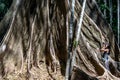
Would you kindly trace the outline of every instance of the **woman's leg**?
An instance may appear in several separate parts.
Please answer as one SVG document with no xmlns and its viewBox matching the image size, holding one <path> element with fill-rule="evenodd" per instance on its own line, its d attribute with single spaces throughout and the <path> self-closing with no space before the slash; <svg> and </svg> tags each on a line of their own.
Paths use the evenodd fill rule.
<svg viewBox="0 0 120 80">
<path fill-rule="evenodd" d="M 105 61 L 108 60 L 108 54 L 106 53 L 105 52 L 104 57 Z"/>
<path fill-rule="evenodd" d="M 105 63 L 105 67 L 108 71 L 109 69 L 109 60 L 106 60 Z"/>
<path fill-rule="evenodd" d="M 104 60 L 105 58 L 105 67 L 108 71 L 109 69 L 109 62 L 108 57 L 108 53 L 105 53 Z"/>
</svg>

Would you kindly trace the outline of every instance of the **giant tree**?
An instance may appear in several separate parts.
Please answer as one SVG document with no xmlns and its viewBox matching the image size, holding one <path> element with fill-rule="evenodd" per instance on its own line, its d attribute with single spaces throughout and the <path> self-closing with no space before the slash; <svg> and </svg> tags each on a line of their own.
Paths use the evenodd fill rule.
<svg viewBox="0 0 120 80">
<path fill-rule="evenodd" d="M 63 1 L 57 0 L 13 0 L 11 7 L 5 15 L 0 24 L 0 39 L 1 43 L 0 48 L 0 69 L 1 79 L 7 79 L 14 80 L 12 79 L 19 80 L 17 79 L 22 80 L 28 79 L 33 80 L 37 79 L 42 80 L 47 79 L 45 80 L 53 79 L 60 80 L 64 80 L 65 76 L 66 68 L 67 61 L 69 57 L 67 56 L 68 52 L 68 49 L 70 44 L 68 43 L 69 39 L 70 27 L 69 29 L 71 17 L 75 16 L 73 21 L 72 19 L 72 25 L 74 28 L 72 34 L 73 39 L 71 43 L 74 47 L 71 52 L 74 51 L 75 55 L 72 56 L 73 60 L 76 64 L 72 65 L 70 79 L 73 80 L 79 79 L 82 80 L 91 80 L 95 79 L 98 80 L 103 79 L 105 78 L 109 80 L 112 79 L 119 80 L 119 76 L 120 76 L 117 62 L 119 61 L 119 50 L 113 35 L 112 31 L 109 26 L 108 24 L 103 17 L 95 1 L 96 0 L 86 0 L 86 2 L 85 9 L 82 8 L 83 0 L 75 0 L 74 7 L 74 13 L 71 12 L 71 8 L 73 9 L 71 0 L 61 0 Z M 102 41 L 106 41 L 110 43 L 111 44 L 110 65 L 109 63 L 110 71 L 106 69 L 105 69 L 103 60 L 102 62 L 101 59 L 101 54 L 99 50 L 102 46 Z M 80 18 L 82 10 L 84 14 L 83 17 L 84 18 Z M 78 32 L 77 35 L 77 42 L 76 39 L 76 32 Z M 79 21 L 81 21 L 79 26 Z M 78 28 L 81 27 L 80 29 Z M 74 50 L 75 47 L 75 52 Z"/>
</svg>

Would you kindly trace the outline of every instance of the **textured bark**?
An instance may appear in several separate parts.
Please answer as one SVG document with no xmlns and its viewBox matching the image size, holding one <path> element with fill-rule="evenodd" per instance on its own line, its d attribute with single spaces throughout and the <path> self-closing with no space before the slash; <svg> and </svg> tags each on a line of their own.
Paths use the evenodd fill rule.
<svg viewBox="0 0 120 80">
<path fill-rule="evenodd" d="M 0 50 L 0 75 L 1 80 L 7 79 L 12 80 L 38 80 L 64 80 L 65 78 L 65 72 L 67 60 L 68 46 L 68 37 L 70 21 L 70 12 L 71 0 L 70 2 L 66 0 L 61 1 L 59 0 L 14 0 L 12 5 L 11 6 L 11 7 L 0 24 L 0 34 L 1 38 L 0 39 L 1 43 Z M 72 73 L 71 76 L 71 80 L 113 80 L 119 80 L 120 75 L 119 70 L 119 49 L 116 43 L 112 30 L 105 20 L 98 7 L 95 1 L 93 0 L 86 0 L 85 12 L 83 18 L 81 30 L 80 34 L 80 37 L 78 41 L 78 46 L 76 47 L 75 54 L 75 63 L 76 63 L 73 67 Z M 109 65 L 110 71 L 109 71 L 105 68 L 104 63 L 101 59 L 101 54 L 99 50 L 101 48 L 103 40 L 104 41 L 108 41 L 111 45 L 111 53 L 109 57 Z M 75 0 L 74 23 L 73 27 L 76 28 L 82 9 L 81 5 L 83 4 L 82 0 Z M 75 36 L 75 29 L 73 32 L 73 39 Z"/>
<path fill-rule="evenodd" d="M 71 55 L 72 51 L 73 39 L 74 25 L 74 12 L 75 0 L 72 0 L 72 4 L 71 2 L 72 6 L 70 12 L 71 12 L 70 21 L 70 25 L 69 30 L 68 34 L 69 32 L 68 38 L 69 36 L 68 45 L 68 49 L 67 58 L 66 71 L 65 76 L 65 80 L 69 80 L 69 77 L 71 73 L 72 68 L 71 70 L 71 61 L 72 53 Z M 68 0 L 68 1 L 69 1 L 70 0 Z"/>
</svg>

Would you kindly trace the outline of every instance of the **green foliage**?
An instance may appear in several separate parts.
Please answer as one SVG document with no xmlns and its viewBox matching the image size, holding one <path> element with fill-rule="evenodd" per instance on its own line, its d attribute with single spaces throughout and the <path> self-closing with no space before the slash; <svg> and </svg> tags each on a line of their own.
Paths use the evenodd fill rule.
<svg viewBox="0 0 120 80">
<path fill-rule="evenodd" d="M 112 21 L 112 26 L 111 26 L 117 40 L 117 0 L 113 1 L 112 2 L 112 13 L 113 11 L 112 16 L 113 16 Z M 110 17 L 109 12 L 110 14 L 109 4 L 109 0 L 107 0 L 107 4 L 106 7 L 103 1 L 105 0 L 97 0 L 97 2 L 100 8 L 101 12 L 105 12 L 103 11 L 106 10 L 106 15 L 107 13 L 106 19 L 109 24 L 110 22 Z"/>
<path fill-rule="evenodd" d="M 4 10 L 5 6 L 4 2 L 3 4 L 2 2 L 0 5 L 0 12 L 2 12 Z"/>
<path fill-rule="evenodd" d="M 5 14 L 8 10 L 12 2 L 12 0 L 0 0 L 0 20 L 2 20 L 2 18 L 3 18 Z"/>
<path fill-rule="evenodd" d="M 73 42 L 73 47 L 77 47 L 78 43 L 75 39 Z"/>
<path fill-rule="evenodd" d="M 106 4 L 101 4 L 100 7 L 101 10 L 106 10 L 104 9 L 109 10 L 108 6 L 104 5 Z"/>
<path fill-rule="evenodd" d="M 0 6 L 0 13 L 1 15 L 5 14 L 6 10 L 6 5 L 3 3 L 1 3 Z"/>
</svg>

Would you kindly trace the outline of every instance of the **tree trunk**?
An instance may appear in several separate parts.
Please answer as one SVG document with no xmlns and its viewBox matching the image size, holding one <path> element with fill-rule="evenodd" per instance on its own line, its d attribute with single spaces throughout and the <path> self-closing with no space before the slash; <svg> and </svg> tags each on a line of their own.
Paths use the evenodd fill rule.
<svg viewBox="0 0 120 80">
<path fill-rule="evenodd" d="M 120 29 L 120 1 L 118 0 L 117 5 L 117 13 L 118 25 L 117 23 L 118 31 L 118 45 L 120 45 L 120 36 L 119 38 L 120 35 L 120 31 L 119 33 Z"/>
<path fill-rule="evenodd" d="M 65 80 L 69 80 L 71 71 L 71 60 L 72 54 L 71 56 L 72 51 L 73 39 L 74 25 L 74 12 L 75 0 L 72 0 L 71 6 L 72 5 L 70 12 L 71 10 L 70 22 L 69 33 L 68 38 L 69 36 L 68 44 L 68 48 L 67 61 L 66 67 Z M 70 0 L 68 0 L 68 1 L 69 1 Z M 70 4 L 69 3 L 69 5 L 70 5 Z"/>
<path fill-rule="evenodd" d="M 105 8 L 107 6 L 107 2 L 108 1 L 104 0 Z M 106 9 L 104 9 L 104 14 L 106 20 Z"/>
<path fill-rule="evenodd" d="M 75 48 L 76 44 L 78 45 L 77 46 L 75 52 L 74 50 L 75 55 L 74 56 L 75 60 L 74 60 L 76 64 L 73 67 L 71 71 L 71 80 L 95 80 L 102 80 L 104 79 L 109 80 L 113 79 L 114 80 L 119 80 L 120 76 L 119 69 L 118 70 L 119 62 L 119 49 L 117 45 L 112 31 L 110 27 L 106 21 L 104 19 L 95 1 L 96 0 L 86 0 L 85 11 L 81 9 L 83 8 L 81 6 L 84 2 L 80 0 L 75 0 L 74 11 L 74 13 L 70 15 L 71 1 L 67 0 L 59 1 L 61 0 L 13 0 L 13 2 L 9 10 L 3 19 L 0 24 L 0 34 L 1 38 L 0 39 L 1 43 L 0 48 L 0 79 L 2 80 L 6 79 L 11 80 L 47 80 L 64 80 L 65 78 L 66 69 L 68 56 L 68 49 L 70 44 L 68 43 L 69 39 L 68 39 L 70 35 L 68 34 L 70 30 L 69 28 L 70 24 L 71 16 L 74 16 L 73 23 L 72 27 L 74 27 L 72 34 L 73 40 L 76 36 L 76 28 L 81 26 L 81 28 L 77 30 L 77 34 L 81 37 L 77 37 L 77 43 L 71 42 Z M 101 48 L 103 40 L 104 41 L 110 42 L 111 46 L 109 60 L 109 65 L 110 71 L 109 71 L 105 68 L 104 63 L 101 59 L 101 54 L 99 50 Z M 79 20 L 80 14 L 83 11 L 84 14 L 83 19 Z M 81 21 L 81 25 L 78 25 L 79 21 Z M 80 32 L 78 31 L 81 30 Z"/>
<path fill-rule="evenodd" d="M 113 19 L 112 14 L 112 0 L 109 0 L 109 4 L 110 12 L 110 24 L 112 27 L 112 17 Z"/>
</svg>

